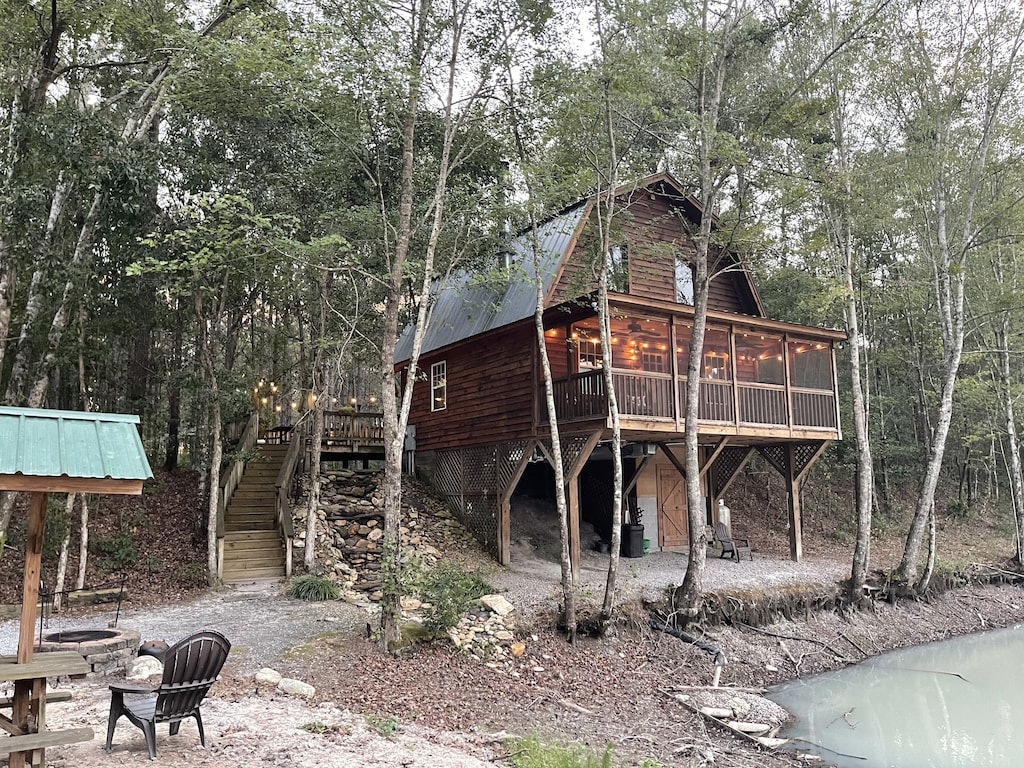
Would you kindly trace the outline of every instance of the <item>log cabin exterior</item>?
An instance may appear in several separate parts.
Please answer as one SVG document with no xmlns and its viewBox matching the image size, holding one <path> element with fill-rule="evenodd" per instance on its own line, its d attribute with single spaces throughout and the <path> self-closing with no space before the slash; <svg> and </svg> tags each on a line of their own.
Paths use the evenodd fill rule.
<svg viewBox="0 0 1024 768">
<path fill-rule="evenodd" d="M 502 564 L 510 561 L 511 495 L 534 464 L 550 461 L 550 430 L 533 312 L 536 292 L 530 232 L 509 240 L 506 279 L 483 286 L 463 276 L 439 288 L 424 340 L 410 416 L 406 466 L 426 475 L 448 500 L 450 507 Z M 697 205 L 668 174 L 659 174 L 618 190 L 612 250 L 607 254 L 613 289 L 609 291 L 613 374 L 623 440 L 625 496 L 631 510 L 644 510 L 645 535 L 654 547 L 675 552 L 688 546 L 682 446 L 686 368 L 692 319 L 692 241 L 688 234 L 700 219 Z M 843 332 L 768 320 L 742 256 L 725 251 L 713 257 L 706 339 L 703 350 L 699 432 L 708 523 L 718 522 L 719 501 L 755 450 L 784 477 L 789 491 L 791 557 L 801 559 L 800 483 L 827 444 L 841 438 L 834 349 Z M 595 201 L 592 197 L 552 217 L 539 226 L 538 254 L 545 295 L 545 342 L 555 384 L 555 404 L 567 484 L 573 562 L 579 562 L 579 524 L 596 496 L 607 496 L 607 526 L 610 530 L 610 491 L 599 467 L 609 465 L 611 436 L 594 299 Z M 399 343 L 395 367 L 406 376 L 413 332 L 409 327 Z"/>
</svg>

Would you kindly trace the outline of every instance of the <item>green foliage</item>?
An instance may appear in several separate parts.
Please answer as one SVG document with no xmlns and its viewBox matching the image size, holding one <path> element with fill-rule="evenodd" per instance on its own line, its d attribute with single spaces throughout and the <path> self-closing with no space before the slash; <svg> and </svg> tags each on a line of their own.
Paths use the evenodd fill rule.
<svg viewBox="0 0 1024 768">
<path fill-rule="evenodd" d="M 949 517 L 955 520 L 967 520 L 970 516 L 971 510 L 967 501 L 961 498 L 951 498 L 947 504 L 946 513 Z"/>
<path fill-rule="evenodd" d="M 600 756 L 585 753 L 579 749 L 572 749 L 556 746 L 546 745 L 534 736 L 514 741 L 509 745 L 511 764 L 517 768 L 612 768 L 612 748 L 609 744 Z"/>
<path fill-rule="evenodd" d="M 189 563 L 176 568 L 173 575 L 175 580 L 180 584 L 187 587 L 197 587 L 206 586 L 208 579 L 208 572 L 206 566 L 201 563 Z"/>
<path fill-rule="evenodd" d="M 366 714 L 365 719 L 367 724 L 380 735 L 386 738 L 391 738 L 398 734 L 402 729 L 401 724 L 395 716 L 390 716 L 385 718 L 372 714 Z"/>
<path fill-rule="evenodd" d="M 123 529 L 111 537 L 94 537 L 89 540 L 89 550 L 96 559 L 95 561 L 98 568 L 102 573 L 107 574 L 123 572 L 135 564 L 138 558 L 137 550 L 130 534 Z"/>
<path fill-rule="evenodd" d="M 307 601 L 322 601 L 339 599 L 341 592 L 341 587 L 335 582 L 325 578 L 311 575 L 304 575 L 292 579 L 287 586 L 287 594 L 292 597 Z"/>
<path fill-rule="evenodd" d="M 417 595 L 421 600 L 434 606 L 433 612 L 427 617 L 425 624 L 428 629 L 437 634 L 442 633 L 455 626 L 463 614 L 482 596 L 494 592 L 493 588 L 477 574 L 468 572 L 459 566 L 451 564 L 445 564 L 424 572 L 414 567 L 411 573 L 407 570 L 411 578 L 403 578 L 407 590 Z"/>
</svg>

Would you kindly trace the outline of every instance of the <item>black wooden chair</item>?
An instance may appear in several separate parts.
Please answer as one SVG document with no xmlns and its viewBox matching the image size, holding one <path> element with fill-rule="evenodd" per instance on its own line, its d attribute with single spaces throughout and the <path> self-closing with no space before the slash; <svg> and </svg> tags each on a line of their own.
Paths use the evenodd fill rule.
<svg viewBox="0 0 1024 768">
<path fill-rule="evenodd" d="M 728 555 L 731 559 L 734 558 L 737 562 L 741 561 L 742 555 L 746 554 L 752 562 L 753 557 L 751 548 L 747 539 L 731 537 L 728 527 L 720 521 L 714 524 L 714 533 L 715 537 L 722 549 L 720 559 Z"/>
<path fill-rule="evenodd" d="M 156 758 L 156 723 L 170 723 L 170 735 L 176 735 L 183 720 L 195 718 L 201 742 L 205 747 L 205 737 L 200 711 L 201 702 L 219 675 L 231 647 L 230 642 L 218 632 L 208 630 L 194 634 L 168 649 L 164 657 L 164 671 L 159 687 L 124 685 L 117 684 L 109 686 L 112 696 L 108 722 L 106 748 L 110 749 L 116 724 L 122 714 L 143 731 L 151 760 Z M 125 699 L 126 694 L 149 694 L 143 698 Z"/>
</svg>

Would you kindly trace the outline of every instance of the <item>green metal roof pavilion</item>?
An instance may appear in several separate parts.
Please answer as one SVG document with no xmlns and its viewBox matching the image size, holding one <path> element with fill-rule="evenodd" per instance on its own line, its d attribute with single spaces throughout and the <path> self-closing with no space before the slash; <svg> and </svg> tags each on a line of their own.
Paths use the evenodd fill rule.
<svg viewBox="0 0 1024 768">
<path fill-rule="evenodd" d="M 153 477 L 137 428 L 139 416 L 23 408 L 0 407 L 0 490 L 55 492 L 76 492 L 141 494 L 143 481 Z"/>
</svg>

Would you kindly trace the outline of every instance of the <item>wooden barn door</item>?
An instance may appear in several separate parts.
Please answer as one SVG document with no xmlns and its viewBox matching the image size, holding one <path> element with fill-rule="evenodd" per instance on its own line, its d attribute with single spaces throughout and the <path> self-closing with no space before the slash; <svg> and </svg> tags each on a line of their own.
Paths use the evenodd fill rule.
<svg viewBox="0 0 1024 768">
<path fill-rule="evenodd" d="M 681 474 L 673 466 L 662 466 L 658 467 L 659 544 L 665 551 L 681 551 L 689 547 L 685 482 Z"/>
</svg>

